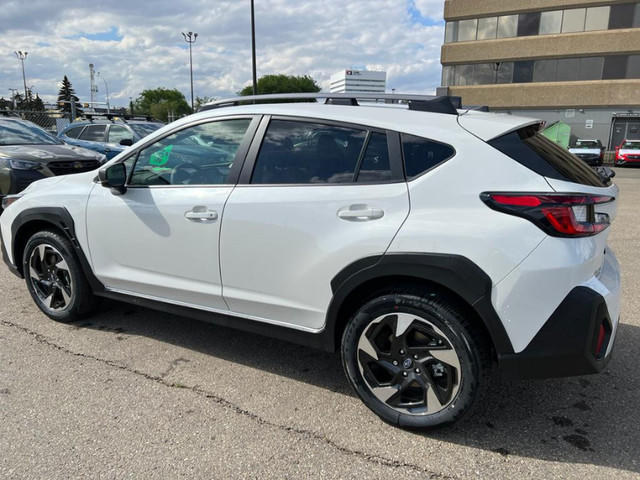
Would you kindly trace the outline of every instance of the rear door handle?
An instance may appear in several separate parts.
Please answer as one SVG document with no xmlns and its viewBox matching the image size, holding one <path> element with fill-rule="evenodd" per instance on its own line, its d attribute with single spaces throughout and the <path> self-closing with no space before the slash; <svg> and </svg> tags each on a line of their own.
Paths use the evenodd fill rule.
<svg viewBox="0 0 640 480">
<path fill-rule="evenodd" d="M 370 207 L 369 205 L 356 204 L 340 209 L 337 214 L 339 218 L 344 220 L 358 222 L 380 219 L 384 216 L 384 209 Z"/>
<path fill-rule="evenodd" d="M 216 221 L 218 218 L 218 214 L 216 211 L 210 210 L 205 206 L 194 206 L 192 210 L 185 212 L 184 215 L 186 219 L 199 223 L 207 223 Z"/>
</svg>

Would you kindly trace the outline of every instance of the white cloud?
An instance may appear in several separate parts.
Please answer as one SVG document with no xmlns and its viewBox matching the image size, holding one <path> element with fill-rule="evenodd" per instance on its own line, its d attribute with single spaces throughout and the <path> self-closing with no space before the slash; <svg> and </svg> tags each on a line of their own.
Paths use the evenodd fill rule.
<svg viewBox="0 0 640 480">
<path fill-rule="evenodd" d="M 62 76 L 67 75 L 80 98 L 86 102 L 89 98 L 89 62 L 107 79 L 112 105 L 127 105 L 130 97 L 136 98 L 142 90 L 159 87 L 178 88 L 189 101 L 189 50 L 180 32 L 193 31 L 199 34 L 193 49 L 194 92 L 196 96 L 222 97 L 233 95 L 251 80 L 249 1 L 232 0 L 176 2 L 172 0 L 125 2 L 118 0 L 66 0 L 63 6 L 49 0 L 4 0 L 0 13 L 0 25 L 4 26 L 0 40 L 0 95 L 10 96 L 9 88 L 23 89 L 20 63 L 12 51 L 29 51 L 25 64 L 27 83 L 46 100 L 55 100 Z M 313 2 L 295 2 L 291 0 L 260 0 L 255 2 L 258 76 L 271 73 L 310 75 L 323 87 L 328 88 L 330 74 L 348 67 L 386 69 L 389 90 L 431 93 L 440 82 L 439 54 L 443 38 L 442 0 L 317 0 Z M 104 101 L 104 82 L 96 78 L 99 90 L 98 99 Z"/>
</svg>

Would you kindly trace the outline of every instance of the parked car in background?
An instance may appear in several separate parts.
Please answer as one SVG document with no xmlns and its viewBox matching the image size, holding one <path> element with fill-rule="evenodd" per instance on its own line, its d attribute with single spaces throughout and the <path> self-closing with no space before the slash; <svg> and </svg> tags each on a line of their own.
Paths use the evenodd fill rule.
<svg viewBox="0 0 640 480">
<path fill-rule="evenodd" d="M 0 202 L 5 195 L 19 193 L 33 182 L 43 178 L 66 174 L 86 172 L 98 168 L 107 158 L 102 154 L 76 146 L 66 145 L 62 141 L 31 122 L 12 117 L 0 117 Z"/>
<path fill-rule="evenodd" d="M 631 164 L 640 164 L 640 139 L 635 140 L 624 140 L 620 146 L 616 147 L 615 164 L 619 166 Z"/>
<path fill-rule="evenodd" d="M 599 139 L 578 139 L 573 146 L 569 148 L 569 151 L 591 166 L 601 166 L 603 162 L 605 148 Z"/>
<path fill-rule="evenodd" d="M 617 211 L 619 188 L 600 173 L 539 133 L 540 120 L 461 109 L 455 98 L 362 93 L 265 95 L 218 101 L 203 106 L 200 112 L 163 127 L 99 169 L 97 173 L 68 176 L 57 183 L 42 180 L 21 194 L 4 198 L 6 209 L 0 221 L 3 257 L 11 271 L 24 279 L 29 293 L 44 315 L 68 323 L 90 313 L 101 295 L 333 351 L 340 351 L 346 376 L 365 405 L 386 421 L 407 428 L 430 428 L 451 424 L 470 411 L 489 384 L 493 367 L 512 378 L 556 377 L 600 372 L 607 365 L 614 347 L 620 313 L 620 268 L 607 242 Z M 402 104 L 370 103 L 377 99 L 406 101 Z"/>
<path fill-rule="evenodd" d="M 94 150 L 105 155 L 109 160 L 126 149 L 126 148 L 164 125 L 158 121 L 154 121 L 150 117 L 108 114 L 95 115 L 87 114 L 87 121 L 74 122 L 70 124 L 59 133 L 58 137 L 67 143 Z"/>
</svg>

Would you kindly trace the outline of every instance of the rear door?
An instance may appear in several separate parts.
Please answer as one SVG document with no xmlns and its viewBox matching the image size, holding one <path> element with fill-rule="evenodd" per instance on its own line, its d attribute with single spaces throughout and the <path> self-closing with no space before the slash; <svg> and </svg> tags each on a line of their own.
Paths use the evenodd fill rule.
<svg viewBox="0 0 640 480">
<path fill-rule="evenodd" d="M 339 271 L 356 260 L 384 253 L 409 212 L 409 197 L 403 173 L 397 134 L 349 125 L 282 117 L 263 119 L 257 140 L 253 143 L 238 186 L 234 189 L 227 202 L 221 228 L 220 259 L 224 298 L 231 311 L 249 317 L 309 330 L 322 329 L 332 293 L 330 282 Z"/>
</svg>

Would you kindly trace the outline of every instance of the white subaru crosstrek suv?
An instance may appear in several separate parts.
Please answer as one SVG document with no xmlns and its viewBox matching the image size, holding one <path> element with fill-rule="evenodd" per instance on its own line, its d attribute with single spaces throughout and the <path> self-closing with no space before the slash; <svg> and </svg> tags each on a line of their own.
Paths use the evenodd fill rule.
<svg viewBox="0 0 640 480">
<path fill-rule="evenodd" d="M 538 120 L 464 109 L 449 97 L 317 94 L 247 97 L 208 104 L 198 113 L 162 127 L 94 172 L 39 180 L 19 195 L 6 197 L 0 220 L 3 258 L 13 272 L 24 279 L 37 306 L 54 321 L 71 322 L 91 311 L 98 296 L 112 298 L 341 353 L 348 380 L 364 403 L 385 421 L 407 428 L 430 428 L 452 423 L 467 413 L 487 386 L 492 367 L 512 378 L 555 377 L 600 372 L 610 359 L 619 319 L 620 273 L 616 258 L 606 242 L 616 213 L 618 192 L 608 169 L 593 170 L 569 152 L 540 136 Z"/>
</svg>

